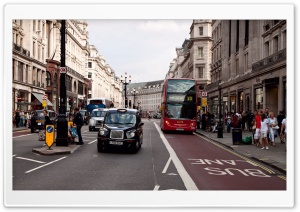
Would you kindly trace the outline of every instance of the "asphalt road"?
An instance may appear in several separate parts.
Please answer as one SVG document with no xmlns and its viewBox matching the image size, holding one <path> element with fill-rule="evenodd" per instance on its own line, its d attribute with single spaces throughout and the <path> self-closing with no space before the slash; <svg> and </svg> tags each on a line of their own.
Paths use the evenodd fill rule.
<svg viewBox="0 0 300 212">
<path fill-rule="evenodd" d="M 286 181 L 276 171 L 248 159 L 210 141 L 198 135 L 188 135 L 180 133 L 173 133 L 163 134 L 156 123 L 145 120 L 144 131 L 144 142 L 139 152 L 134 154 L 122 149 L 113 149 L 104 153 L 98 153 L 96 145 L 96 132 L 89 132 L 87 126 L 82 128 L 84 145 L 79 147 L 73 154 L 46 156 L 33 153 L 32 149 L 42 146 L 43 142 L 37 141 L 37 134 L 15 133 L 13 137 L 13 190 L 106 190 L 130 191 L 177 190 L 286 190 Z"/>
</svg>

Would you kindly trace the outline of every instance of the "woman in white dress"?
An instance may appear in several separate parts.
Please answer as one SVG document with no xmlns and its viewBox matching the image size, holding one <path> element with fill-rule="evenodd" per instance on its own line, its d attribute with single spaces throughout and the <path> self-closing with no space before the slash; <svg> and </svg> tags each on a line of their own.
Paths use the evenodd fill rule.
<svg viewBox="0 0 300 212">
<path fill-rule="evenodd" d="M 270 135 L 271 145 L 274 146 L 275 146 L 275 136 L 277 133 L 277 131 L 279 128 L 277 119 L 275 117 L 273 112 L 270 112 L 269 115 L 269 119 Z"/>
<path fill-rule="evenodd" d="M 269 131 L 269 128 L 268 119 L 267 119 L 265 114 L 263 113 L 262 112 L 261 119 L 261 127 L 262 143 L 262 148 L 260 149 L 267 149 L 268 151 L 269 147 L 268 149 L 268 144 L 267 135 Z"/>
</svg>

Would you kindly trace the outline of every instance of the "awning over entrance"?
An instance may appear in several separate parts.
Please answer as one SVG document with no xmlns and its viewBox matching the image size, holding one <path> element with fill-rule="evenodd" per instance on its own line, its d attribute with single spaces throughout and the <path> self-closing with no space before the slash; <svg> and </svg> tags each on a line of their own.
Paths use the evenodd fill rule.
<svg viewBox="0 0 300 212">
<path fill-rule="evenodd" d="M 32 93 L 42 104 L 43 100 L 43 96 L 45 95 L 37 93 Z M 47 98 L 47 106 L 53 106 L 53 105 Z"/>
</svg>

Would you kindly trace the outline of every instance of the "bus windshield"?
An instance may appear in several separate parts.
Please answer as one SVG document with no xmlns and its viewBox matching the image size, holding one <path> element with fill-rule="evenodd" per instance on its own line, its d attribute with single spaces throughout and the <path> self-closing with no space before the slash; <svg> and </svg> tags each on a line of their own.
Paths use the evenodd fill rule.
<svg viewBox="0 0 300 212">
<path fill-rule="evenodd" d="M 168 83 L 166 93 L 166 110 L 165 110 L 167 119 L 168 118 L 179 119 L 192 119 L 196 117 L 196 84 L 194 80 L 185 80 L 181 79 L 179 80 L 173 79 L 175 80 L 169 80 Z"/>
</svg>

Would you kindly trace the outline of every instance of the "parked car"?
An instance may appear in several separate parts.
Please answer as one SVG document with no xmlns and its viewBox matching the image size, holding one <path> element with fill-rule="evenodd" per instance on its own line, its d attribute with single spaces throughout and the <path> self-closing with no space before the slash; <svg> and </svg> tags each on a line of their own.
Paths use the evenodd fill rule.
<svg viewBox="0 0 300 212">
<path fill-rule="evenodd" d="M 84 124 L 88 125 L 89 123 L 90 116 L 87 111 L 88 110 L 79 110 L 79 111 L 81 114 L 83 118 L 84 122 Z"/>
<path fill-rule="evenodd" d="M 90 116 L 89 123 L 89 131 L 96 130 L 94 129 L 100 128 L 101 124 L 102 125 L 104 117 L 106 113 L 107 109 L 103 108 L 98 108 L 93 110 Z"/>
<path fill-rule="evenodd" d="M 44 126 L 45 118 L 43 112 L 45 110 L 34 110 L 31 114 L 31 123 L 30 128 L 31 126 L 31 133 L 33 133 L 37 130 L 35 129 L 42 130 L 46 127 Z M 53 124 L 54 126 L 55 124 L 55 129 L 57 126 L 57 119 L 56 114 L 55 112 L 51 110 L 47 110 L 48 115 Z"/>
<path fill-rule="evenodd" d="M 158 119 L 162 118 L 161 117 L 161 114 L 159 113 L 155 113 L 153 116 L 153 118 Z"/>
<path fill-rule="evenodd" d="M 108 110 L 104 118 L 103 125 L 100 127 L 97 138 L 97 148 L 98 152 L 102 152 L 110 147 L 117 147 L 130 148 L 133 152 L 137 152 L 140 149 L 143 142 L 143 130 L 142 126 L 145 124 L 141 120 L 140 115 L 138 110 L 134 109 L 118 108 L 112 108 Z"/>
</svg>

